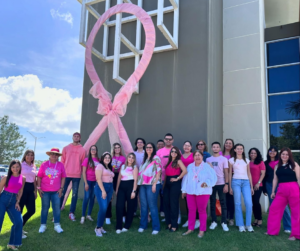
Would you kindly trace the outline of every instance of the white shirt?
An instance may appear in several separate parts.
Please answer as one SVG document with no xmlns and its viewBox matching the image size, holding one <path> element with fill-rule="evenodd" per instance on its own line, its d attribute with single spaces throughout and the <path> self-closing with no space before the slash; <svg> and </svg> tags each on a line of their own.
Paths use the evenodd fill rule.
<svg viewBox="0 0 300 251">
<path fill-rule="evenodd" d="M 208 164 L 203 161 L 202 162 L 199 166 L 195 166 L 195 162 L 190 164 L 187 168 L 187 173 L 184 177 L 182 183 L 182 193 L 186 193 L 190 195 L 211 195 L 212 193 L 212 187 L 216 185 L 217 180 L 217 176 L 215 170 Z M 200 186 L 204 183 L 206 183 L 208 187 L 204 188 Z"/>
<path fill-rule="evenodd" d="M 248 174 L 247 171 L 247 166 L 250 162 L 249 159 L 246 158 L 246 162 L 242 159 L 238 159 L 234 160 L 234 158 L 230 158 L 229 161 L 229 163 L 233 165 L 233 170 L 234 174 L 233 175 L 233 179 L 238 179 L 249 180 Z"/>
</svg>

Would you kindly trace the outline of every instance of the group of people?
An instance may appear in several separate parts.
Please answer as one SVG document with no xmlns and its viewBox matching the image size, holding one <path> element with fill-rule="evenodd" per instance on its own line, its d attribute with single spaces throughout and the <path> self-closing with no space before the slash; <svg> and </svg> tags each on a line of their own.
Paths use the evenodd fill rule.
<svg viewBox="0 0 300 251">
<path fill-rule="evenodd" d="M 40 233 L 44 233 L 47 228 L 47 219 L 51 201 L 53 213 L 54 230 L 58 233 L 63 232 L 60 222 L 60 212 L 63 207 L 64 198 L 70 183 L 72 187 L 72 196 L 69 217 L 70 221 L 76 221 L 75 213 L 81 176 L 84 182 L 84 196 L 80 223 L 84 224 L 85 220 L 93 221 L 91 215 L 96 197 L 99 207 L 95 232 L 99 238 L 107 232 L 103 229 L 104 223 L 111 224 L 112 210 L 112 195 L 116 193 L 116 234 L 125 233 L 130 229 L 134 216 L 140 206 L 140 221 L 138 232 L 142 233 L 148 227 L 148 223 L 152 220 L 152 234 L 157 235 L 161 229 L 159 214 L 164 217 L 167 231 L 176 232 L 181 221 L 179 202 L 180 195 L 185 201 L 189 219 L 183 226 L 189 229 L 182 235 L 187 235 L 199 228 L 198 238 L 203 237 L 207 227 L 207 205 L 210 200 L 211 224 L 209 228 L 213 231 L 217 226 L 216 203 L 217 193 L 221 207 L 221 225 L 224 231 L 229 231 L 228 225 L 233 227 L 234 221 L 240 232 L 253 232 L 255 227 L 262 227 L 262 214 L 260 199 L 262 192 L 269 198 L 270 205 L 266 235 L 279 235 L 282 217 L 285 232 L 290 233 L 290 240 L 300 239 L 300 169 L 289 148 L 282 148 L 279 153 L 277 148 L 272 146 L 268 151 L 265 163 L 258 148 L 250 148 L 247 159 L 243 144 L 234 144 L 233 139 L 226 139 L 222 151 L 220 142 L 212 142 L 211 147 L 212 156 L 204 139 L 197 142 L 195 151 L 190 141 L 183 142 L 183 153 L 174 144 L 173 134 L 167 133 L 163 140 L 159 140 L 156 145 L 141 138 L 136 139 L 134 152 L 124 155 L 120 143 L 113 144 L 110 152 L 104 152 L 100 157 L 96 145 L 91 146 L 87 154 L 80 143 L 81 134 L 73 133 L 73 143 L 63 148 L 62 153 L 55 147 L 46 153 L 50 158 L 41 164 L 37 174 L 34 162 L 35 154 L 32 150 L 27 150 L 21 161 L 14 160 L 10 163 L 8 173 L 0 182 L 0 232 L 3 224 L 5 212 L 7 212 L 13 224 L 8 248 L 16 251 L 22 243 L 22 239 L 27 237 L 23 227 L 35 212 L 35 202 L 38 192 L 42 203 Z M 242 195 L 246 210 L 246 221 L 244 222 L 242 207 Z M 22 216 L 23 207 L 27 207 L 27 212 Z M 160 209 L 158 209 L 158 197 L 160 197 Z M 252 223 L 252 211 L 255 216 Z"/>
</svg>

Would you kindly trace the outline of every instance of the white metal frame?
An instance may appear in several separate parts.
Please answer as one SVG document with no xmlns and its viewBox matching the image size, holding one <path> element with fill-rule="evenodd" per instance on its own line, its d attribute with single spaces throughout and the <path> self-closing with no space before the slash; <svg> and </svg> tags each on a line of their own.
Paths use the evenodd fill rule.
<svg viewBox="0 0 300 251">
<path fill-rule="evenodd" d="M 267 46 L 268 44 L 283 41 L 294 39 L 299 39 L 299 54 L 300 52 L 300 36 L 295 36 L 297 37 L 293 37 L 275 40 L 265 42 L 265 71 L 266 93 L 267 115 L 267 119 L 268 129 L 267 127 L 268 133 L 268 143 L 270 146 L 270 124 L 292 123 L 300 123 L 300 120 L 277 121 L 269 121 L 269 98 L 270 96 L 281 95 L 291 94 L 300 93 L 300 90 L 298 91 L 283 92 L 275 93 L 269 93 L 268 86 L 268 69 L 283 67 L 296 65 L 300 65 L 300 62 L 287 64 L 271 66 L 267 66 Z M 291 149 L 293 153 L 294 152 L 300 152 L 300 149 L 296 150 L 297 149 Z"/>
<path fill-rule="evenodd" d="M 113 79 L 122 85 L 126 84 L 126 80 L 119 76 L 120 60 L 135 57 L 135 69 L 136 69 L 140 60 L 140 56 L 144 53 L 141 49 L 141 22 L 133 15 L 123 18 L 122 17 L 122 13 L 118 13 L 115 20 L 110 21 L 109 18 L 104 24 L 104 29 L 102 53 L 94 48 L 92 50 L 93 54 L 104 62 L 114 61 L 113 66 Z M 179 0 L 169 0 L 172 6 L 164 7 L 164 0 L 158 0 L 158 9 L 146 12 L 151 16 L 157 16 L 157 24 L 158 28 L 163 34 L 170 44 L 162 46 L 155 47 L 154 52 L 155 53 L 178 49 L 179 16 Z M 105 12 L 111 7 L 110 0 L 77 0 L 82 4 L 79 43 L 85 47 L 87 39 L 87 34 L 88 12 L 98 20 L 101 15 L 93 7 L 94 4 L 105 1 Z M 136 40 L 134 46 L 121 32 L 121 26 L 122 24 L 136 21 Z M 108 41 L 109 27 L 111 27 L 115 25 L 114 55 L 110 56 L 107 55 L 108 49 Z M 174 11 L 173 30 L 173 37 L 164 24 L 163 19 L 165 13 L 169 13 Z M 121 41 L 131 52 L 120 54 Z M 126 3 L 131 3 L 131 0 L 117 0 L 117 4 Z M 143 0 L 138 0 L 137 5 L 142 8 L 143 6 Z M 139 83 L 137 83 L 137 94 L 139 91 Z"/>
</svg>

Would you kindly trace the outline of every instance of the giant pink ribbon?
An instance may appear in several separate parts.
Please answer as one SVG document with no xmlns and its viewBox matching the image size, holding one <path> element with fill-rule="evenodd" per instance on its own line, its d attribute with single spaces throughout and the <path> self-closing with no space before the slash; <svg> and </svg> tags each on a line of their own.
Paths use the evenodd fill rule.
<svg viewBox="0 0 300 251">
<path fill-rule="evenodd" d="M 149 64 L 155 47 L 155 29 L 151 18 L 143 9 L 136 5 L 132 4 L 124 3 L 115 6 L 106 11 L 96 22 L 90 34 L 86 44 L 85 63 L 87 72 L 94 86 L 90 90 L 90 94 L 99 99 L 98 108 L 97 113 L 104 116 L 89 137 L 84 146 L 85 150 L 88 151 L 90 147 L 96 143 L 108 126 L 110 143 L 120 142 L 124 150 L 125 154 L 127 154 L 133 151 L 130 141 L 120 118 L 125 115 L 127 106 L 133 93 L 137 90 L 136 85 L 141 78 Z M 99 29 L 106 20 L 113 15 L 121 12 L 125 12 L 135 15 L 140 20 L 144 27 L 146 39 L 144 51 L 138 66 L 126 83 L 118 92 L 115 97 L 112 103 L 112 96 L 104 87 L 96 72 L 95 68 L 92 61 L 92 48 L 95 37 Z"/>
</svg>

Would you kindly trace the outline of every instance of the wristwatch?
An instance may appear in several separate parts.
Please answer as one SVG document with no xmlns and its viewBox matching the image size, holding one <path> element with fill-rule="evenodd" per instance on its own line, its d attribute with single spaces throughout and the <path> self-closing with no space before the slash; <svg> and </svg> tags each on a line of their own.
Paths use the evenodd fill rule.
<svg viewBox="0 0 300 251">
<path fill-rule="evenodd" d="M 136 190 L 133 190 L 132 193 L 136 193 Z"/>
<path fill-rule="evenodd" d="M 258 180 L 258 184 L 261 184 L 260 180 L 259 182 Z"/>
</svg>

